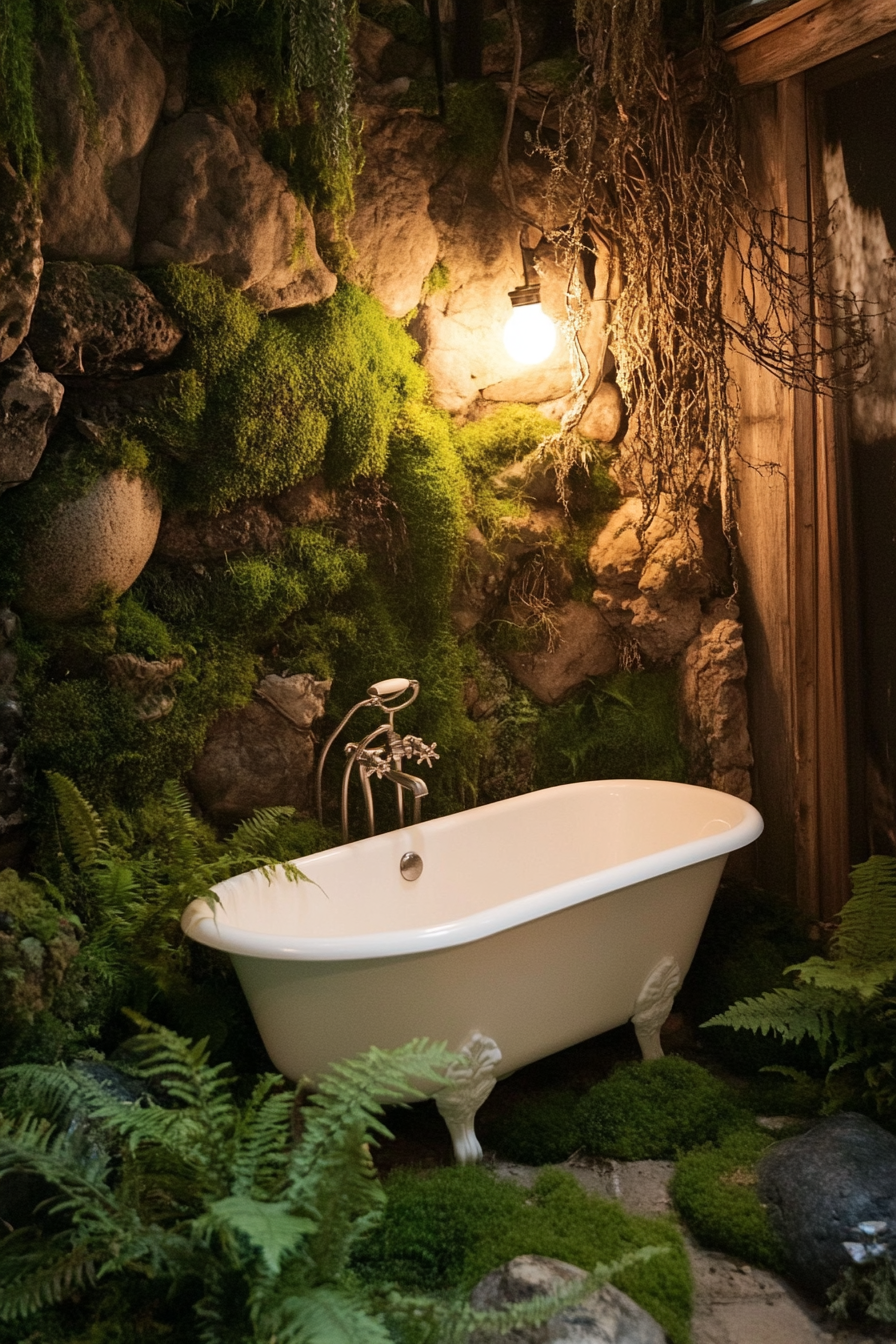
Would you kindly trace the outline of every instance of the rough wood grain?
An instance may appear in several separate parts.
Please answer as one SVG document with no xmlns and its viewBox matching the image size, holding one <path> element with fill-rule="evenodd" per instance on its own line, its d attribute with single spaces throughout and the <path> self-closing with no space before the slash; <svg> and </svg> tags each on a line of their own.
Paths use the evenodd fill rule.
<svg viewBox="0 0 896 1344">
<path fill-rule="evenodd" d="M 722 41 L 722 48 L 728 51 L 739 82 L 744 87 L 782 81 L 867 43 L 872 42 L 896 30 L 896 5 L 893 0 L 824 0 L 819 5 L 813 0 L 797 0 L 796 4 Z M 779 20 L 781 25 L 769 30 L 766 26 Z"/>
</svg>

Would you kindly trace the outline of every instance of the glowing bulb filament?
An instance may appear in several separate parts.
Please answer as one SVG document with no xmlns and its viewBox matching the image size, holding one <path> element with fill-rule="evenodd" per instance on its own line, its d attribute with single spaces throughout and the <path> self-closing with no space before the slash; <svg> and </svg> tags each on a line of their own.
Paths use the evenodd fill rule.
<svg viewBox="0 0 896 1344">
<path fill-rule="evenodd" d="M 556 340 L 556 329 L 552 320 L 544 313 L 541 303 L 528 303 L 514 306 L 504 329 L 504 345 L 509 355 L 520 364 L 531 365 L 540 363 L 547 359 L 553 351 Z"/>
</svg>

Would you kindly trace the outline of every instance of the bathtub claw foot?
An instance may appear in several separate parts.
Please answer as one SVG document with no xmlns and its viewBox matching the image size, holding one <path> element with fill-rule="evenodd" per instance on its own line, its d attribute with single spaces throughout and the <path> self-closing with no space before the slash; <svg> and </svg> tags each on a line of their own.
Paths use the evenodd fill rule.
<svg viewBox="0 0 896 1344">
<path fill-rule="evenodd" d="M 446 1072 L 453 1085 L 435 1095 L 436 1105 L 448 1128 L 452 1141 L 456 1159 L 459 1164 L 477 1163 L 482 1157 L 482 1149 L 474 1130 L 475 1115 L 495 1086 L 494 1066 L 503 1058 L 501 1052 L 494 1040 L 476 1031 L 458 1052 L 463 1058 L 450 1066 Z"/>
<path fill-rule="evenodd" d="M 664 1053 L 660 1041 L 660 1029 L 668 1016 L 682 979 L 680 968 L 674 957 L 666 956 L 660 960 L 648 976 L 636 1000 L 634 1012 L 631 1019 L 643 1057 L 647 1060 L 662 1058 Z"/>
</svg>

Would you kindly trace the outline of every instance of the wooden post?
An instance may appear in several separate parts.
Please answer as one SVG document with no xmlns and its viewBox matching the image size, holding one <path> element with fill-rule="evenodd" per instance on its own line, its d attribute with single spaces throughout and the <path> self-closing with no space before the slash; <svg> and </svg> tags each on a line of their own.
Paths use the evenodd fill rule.
<svg viewBox="0 0 896 1344">
<path fill-rule="evenodd" d="M 839 487 L 831 404 L 807 388 L 785 388 L 767 371 L 735 353 L 731 366 L 741 391 L 741 466 L 738 496 L 739 577 L 749 668 L 748 691 L 755 758 L 755 800 L 766 821 L 766 833 L 757 846 L 757 879 L 772 888 L 794 893 L 804 912 L 824 919 L 837 911 L 848 894 L 848 814 L 841 627 Z M 813 326 L 819 315 L 811 286 L 812 248 L 814 125 L 804 75 L 796 75 L 742 98 L 749 185 L 758 204 L 783 214 L 795 288 L 794 328 L 806 361 L 817 359 Z M 736 261 L 732 259 L 727 290 L 732 303 L 737 289 Z"/>
</svg>

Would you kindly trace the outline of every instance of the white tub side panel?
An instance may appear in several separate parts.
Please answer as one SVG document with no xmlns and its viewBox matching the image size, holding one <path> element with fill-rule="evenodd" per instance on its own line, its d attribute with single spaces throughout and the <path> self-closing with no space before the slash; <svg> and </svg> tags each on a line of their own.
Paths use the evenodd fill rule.
<svg viewBox="0 0 896 1344">
<path fill-rule="evenodd" d="M 499 1073 L 507 1072 L 628 1021 L 643 983 L 662 956 L 674 955 L 684 973 L 689 967 L 725 862 L 723 856 L 639 884 L 473 942 L 422 954 L 338 963 L 287 961 L 234 956 L 233 960 L 272 1062 L 288 1077 L 315 1076 L 329 1064 L 373 1046 L 394 1048 L 419 1035 L 445 1041 L 456 1049 L 476 1030 L 495 1039 L 504 1054 Z"/>
</svg>

